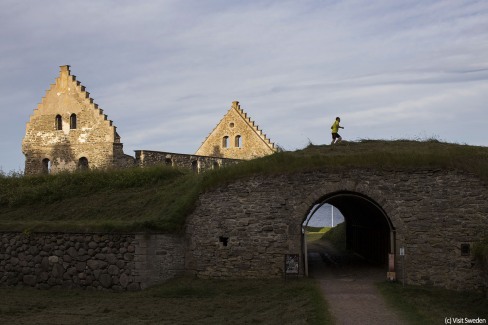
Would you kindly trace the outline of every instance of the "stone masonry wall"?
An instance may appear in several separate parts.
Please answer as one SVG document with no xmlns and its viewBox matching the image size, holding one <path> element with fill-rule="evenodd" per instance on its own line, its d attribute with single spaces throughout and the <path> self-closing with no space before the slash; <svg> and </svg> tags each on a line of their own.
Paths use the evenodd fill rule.
<svg viewBox="0 0 488 325">
<path fill-rule="evenodd" d="M 303 263 L 303 254 L 301 226 L 310 209 L 329 195 L 343 192 L 360 194 L 368 197 L 379 205 L 390 219 L 395 235 L 396 271 L 402 270 L 402 261 L 398 256 L 400 247 L 405 247 L 405 259 L 406 281 L 411 284 L 428 284 L 454 289 L 478 289 L 483 286 L 482 272 L 472 256 L 462 256 L 461 244 L 474 244 L 485 235 L 488 221 L 488 187 L 475 176 L 456 171 L 422 170 L 388 171 L 360 170 L 327 171 L 275 176 L 259 176 L 235 182 L 201 195 L 198 207 L 187 221 L 186 239 L 187 243 L 186 269 L 199 277 L 278 277 L 283 275 L 284 254 L 300 254 Z M 303 275 L 303 264 L 299 269 Z"/>
<path fill-rule="evenodd" d="M 165 152 L 142 150 L 135 150 L 136 164 L 141 167 L 159 165 L 165 165 L 190 169 L 199 172 L 215 169 L 238 163 L 242 160 L 235 159 L 228 159 L 224 158 L 203 156 L 184 154 Z"/>
<path fill-rule="evenodd" d="M 25 165 L 25 174 L 33 174 L 47 172 L 44 162 L 47 158 L 51 164 L 50 172 L 54 173 L 65 170 L 77 170 L 80 159 L 87 159 L 89 168 L 107 168 L 117 166 L 120 159 L 124 160 L 122 145 L 116 132 L 116 128 L 89 95 L 84 86 L 70 73 L 69 66 L 62 66 L 59 76 L 47 91 L 45 96 L 34 111 L 26 125 L 26 131 L 22 146 L 22 150 L 26 158 Z M 76 123 L 71 124 L 71 116 L 75 116 Z M 57 119 L 58 114 L 61 119 L 59 125 Z"/>
<path fill-rule="evenodd" d="M 117 291 L 132 290 L 139 290 L 152 284 L 166 280 L 182 273 L 184 266 L 184 252 L 181 239 L 173 236 L 159 235 L 124 234 L 85 234 L 37 233 L 28 234 L 20 233 L 0 233 L 0 286 L 27 286 L 43 289 L 62 287 L 69 288 L 77 287 L 87 289 L 107 289 Z"/>
<path fill-rule="evenodd" d="M 313 206 L 333 195 L 356 193 L 368 198 L 385 212 L 394 233 L 395 268 L 399 278 L 403 277 L 401 270 L 405 268 L 405 278 L 408 284 L 425 284 L 460 290 L 474 290 L 486 287 L 482 269 L 471 255 L 463 255 L 461 249 L 464 245 L 473 245 L 487 235 L 488 211 L 488 186 L 471 174 L 453 170 L 421 170 L 385 171 L 358 169 L 343 169 L 324 172 L 305 172 L 287 175 L 257 176 L 239 180 L 201 194 L 196 210 L 187 218 L 185 237 L 156 234 L 120 234 L 0 233 L 0 286 L 24 285 L 38 288 L 75 287 L 90 289 L 137 290 L 187 272 L 199 277 L 236 278 L 279 277 L 283 276 L 285 254 L 300 254 L 300 273 L 304 275 L 302 223 Z M 398 257 L 400 247 L 405 247 L 405 260 Z"/>
<path fill-rule="evenodd" d="M 272 154 L 278 150 L 271 141 L 248 116 L 240 107 L 239 102 L 234 101 L 230 109 L 221 120 L 214 129 L 204 141 L 196 153 L 197 155 L 218 157 L 240 159 L 248 160 Z M 223 137 L 227 137 L 227 143 L 224 145 Z"/>
</svg>

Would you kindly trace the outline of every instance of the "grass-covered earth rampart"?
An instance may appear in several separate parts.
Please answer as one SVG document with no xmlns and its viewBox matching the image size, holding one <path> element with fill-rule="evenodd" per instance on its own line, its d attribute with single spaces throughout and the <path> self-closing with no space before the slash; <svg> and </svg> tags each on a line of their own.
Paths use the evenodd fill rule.
<svg viewBox="0 0 488 325">
<path fill-rule="evenodd" d="M 320 146 L 310 145 L 304 149 L 292 152 L 282 152 L 266 157 L 198 175 L 190 171 L 163 166 L 159 167 L 110 170 L 97 170 L 88 172 L 64 173 L 53 175 L 25 176 L 13 174 L 0 176 L 0 230 L 7 231 L 151 231 L 173 233 L 182 232 L 186 218 L 193 210 L 200 193 L 214 187 L 257 174 L 273 175 L 307 171 L 353 168 L 400 170 L 421 168 L 456 169 L 471 173 L 488 183 L 488 148 L 445 143 L 436 140 L 420 141 L 409 141 L 405 140 L 387 141 L 364 140 L 357 142 L 346 142 L 333 146 Z"/>
</svg>

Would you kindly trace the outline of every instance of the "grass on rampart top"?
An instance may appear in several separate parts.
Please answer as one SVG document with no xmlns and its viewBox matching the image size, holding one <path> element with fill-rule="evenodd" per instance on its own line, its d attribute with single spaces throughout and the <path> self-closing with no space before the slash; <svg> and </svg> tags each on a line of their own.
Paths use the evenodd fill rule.
<svg viewBox="0 0 488 325">
<path fill-rule="evenodd" d="M 364 140 L 359 142 L 346 142 L 332 146 L 309 146 L 302 150 L 280 153 L 197 175 L 187 170 L 175 169 L 166 166 L 103 171 L 94 171 L 40 176 L 0 175 L 0 230 L 27 231 L 158 231 L 175 233 L 181 231 L 186 217 L 193 211 L 200 193 L 215 187 L 258 174 L 273 175 L 288 173 L 347 168 L 395 169 L 433 168 L 444 169 L 459 169 L 475 174 L 481 179 L 488 183 L 488 148 L 444 143 L 435 140 L 423 141 L 382 141 Z"/>
</svg>

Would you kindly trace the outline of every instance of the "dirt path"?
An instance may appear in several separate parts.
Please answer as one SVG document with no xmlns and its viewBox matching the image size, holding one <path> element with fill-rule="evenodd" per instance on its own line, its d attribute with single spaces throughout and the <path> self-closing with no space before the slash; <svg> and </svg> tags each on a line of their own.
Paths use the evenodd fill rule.
<svg viewBox="0 0 488 325">
<path fill-rule="evenodd" d="M 405 321 L 401 320 L 397 313 L 388 307 L 374 284 L 375 282 L 384 281 L 386 274 L 382 269 L 372 268 L 350 258 L 346 258 L 338 254 L 336 250 L 325 242 L 309 244 L 309 274 L 318 280 L 337 324 L 407 324 Z"/>
</svg>

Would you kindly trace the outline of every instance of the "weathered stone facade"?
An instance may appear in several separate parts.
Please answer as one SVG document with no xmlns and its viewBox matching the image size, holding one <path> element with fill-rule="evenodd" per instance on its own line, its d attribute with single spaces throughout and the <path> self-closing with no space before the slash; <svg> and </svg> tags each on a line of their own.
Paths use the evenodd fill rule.
<svg viewBox="0 0 488 325">
<path fill-rule="evenodd" d="M 391 171 L 356 170 L 304 173 L 267 177 L 260 176 L 238 181 L 201 195 L 199 206 L 187 221 L 186 269 L 200 277 L 277 277 L 283 275 L 285 254 L 301 254 L 300 274 L 304 274 L 304 249 L 301 225 L 311 208 L 317 203 L 343 196 L 360 195 L 375 203 L 384 212 L 385 226 L 389 227 L 392 240 L 390 249 L 395 255 L 395 270 L 399 278 L 403 277 L 403 264 L 398 252 L 402 246 L 405 250 L 405 278 L 409 284 L 427 284 L 459 290 L 475 290 L 485 286 L 482 271 L 470 254 L 462 255 L 462 245 L 473 245 L 485 235 L 488 221 L 488 187 L 475 176 L 456 171 L 424 170 Z M 360 201 L 346 200 L 341 203 L 345 210 Z M 355 216 L 343 212 L 347 225 Z M 368 237 L 359 244 L 368 245 Z M 357 215 L 362 210 L 353 210 Z M 387 270 L 385 265 L 385 279 Z"/>
<path fill-rule="evenodd" d="M 102 168 L 133 165 L 133 157 L 124 155 L 123 147 L 115 127 L 103 112 L 93 101 L 75 76 L 70 74 L 69 66 L 61 66 L 60 74 L 32 115 L 26 126 L 26 132 L 22 145 L 22 150 L 26 158 L 25 167 L 25 174 L 32 174 L 46 172 L 58 172 L 64 170 L 75 170 L 81 168 Z"/>
<path fill-rule="evenodd" d="M 135 150 L 136 161 L 136 165 L 142 167 L 158 165 L 163 165 L 184 168 L 190 169 L 197 173 L 209 170 L 214 170 L 223 167 L 239 163 L 242 160 L 235 159 L 214 157 L 193 155 L 175 153 L 144 150 Z"/>
<path fill-rule="evenodd" d="M 79 169 L 144 166 L 160 163 L 167 164 L 170 160 L 172 165 L 202 171 L 236 163 L 243 159 L 251 159 L 271 154 L 276 151 L 275 146 L 247 115 L 236 102 L 204 142 L 195 155 L 140 150 L 136 150 L 136 158 L 125 154 L 115 127 L 86 91 L 84 86 L 70 73 L 69 66 L 61 66 L 60 75 L 51 86 L 26 125 L 26 132 L 22 145 L 22 150 L 25 156 L 25 174 L 54 173 L 65 170 L 71 171 Z"/>
<path fill-rule="evenodd" d="M 197 151 L 195 155 L 240 159 L 248 160 L 269 155 L 277 151 L 276 147 L 240 107 L 239 102 L 234 101 L 230 109 L 205 140 Z"/>
<path fill-rule="evenodd" d="M 488 285 L 481 267 L 469 252 L 469 247 L 487 235 L 488 211 L 488 186 L 473 175 L 453 170 L 396 170 L 387 171 L 356 169 L 322 172 L 303 172 L 284 175 L 256 176 L 238 180 L 202 194 L 195 211 L 188 217 L 184 234 L 180 236 L 159 234 L 86 234 L 0 233 L 0 285 L 21 285 L 39 288 L 64 287 L 78 287 L 90 289 L 137 290 L 184 273 L 206 278 L 258 278 L 283 276 L 285 254 L 300 254 L 300 275 L 306 275 L 306 256 L 302 225 L 311 208 L 319 202 L 329 202 L 340 208 L 353 240 L 359 245 L 350 247 L 357 253 L 372 257 L 377 253 L 385 254 L 392 253 L 395 257 L 395 270 L 400 280 L 405 276 L 407 284 L 432 285 L 458 290 L 471 290 L 486 289 Z M 387 246 L 379 249 L 372 244 L 387 241 Z M 399 258 L 399 248 L 405 248 L 405 257 Z M 374 238 L 377 233 L 385 238 L 379 241 Z M 358 247 L 369 247 L 372 251 L 361 251 Z M 386 227 L 386 234 L 375 231 Z M 387 264 L 384 269 L 386 279 Z"/>
<path fill-rule="evenodd" d="M 7 286 L 23 285 L 44 289 L 63 287 L 67 288 L 102 289 L 108 289 L 116 291 L 135 291 L 184 273 L 184 251 L 182 238 L 176 236 L 162 235 L 127 234 L 94 234 L 86 233 L 72 234 L 50 233 L 34 233 L 30 234 L 16 233 L 0 233 L 0 285 Z"/>
</svg>

